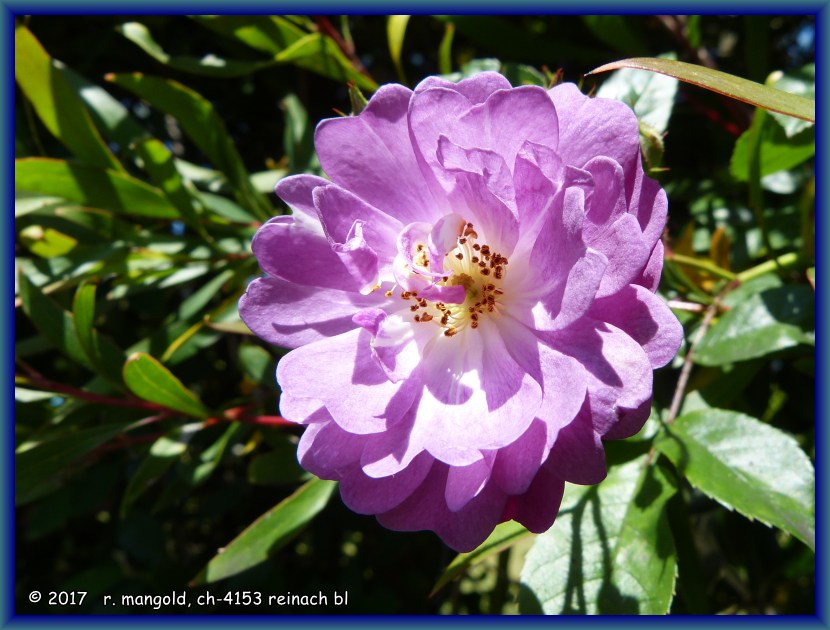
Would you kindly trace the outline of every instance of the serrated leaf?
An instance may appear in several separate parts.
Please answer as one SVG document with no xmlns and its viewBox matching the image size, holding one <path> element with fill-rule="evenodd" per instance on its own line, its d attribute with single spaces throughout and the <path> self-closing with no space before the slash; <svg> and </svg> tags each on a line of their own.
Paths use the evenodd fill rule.
<svg viewBox="0 0 830 630">
<path fill-rule="evenodd" d="M 668 456 L 690 483 L 714 499 L 748 517 L 785 530 L 814 548 L 815 544 L 814 506 L 815 476 L 811 462 L 794 439 L 781 431 L 752 417 L 732 411 L 712 409 L 697 411 L 678 417 L 655 443 L 655 447 Z"/>
<path fill-rule="evenodd" d="M 179 219 L 180 213 L 164 196 L 161 192 L 139 180 L 125 174 L 93 166 L 70 163 L 62 160 L 46 158 L 26 158 L 15 161 L 15 186 L 19 191 L 55 196 L 86 206 L 122 213 L 161 219 Z"/>
<path fill-rule="evenodd" d="M 603 65 L 587 73 L 589 75 L 624 68 L 635 68 L 664 74 L 698 86 L 759 107 L 809 121 L 815 122 L 815 101 L 779 90 L 723 72 L 689 63 L 667 59 L 638 57 L 622 60 Z"/>
<path fill-rule="evenodd" d="M 702 365 L 715 366 L 759 357 L 802 344 L 814 344 L 814 336 L 809 332 L 813 325 L 814 293 L 809 286 L 797 285 L 788 285 L 762 291 L 753 294 L 720 317 L 703 338 L 695 351 L 694 361 Z"/>
<path fill-rule="evenodd" d="M 471 567 L 500 552 L 532 534 L 520 524 L 514 521 L 509 521 L 498 525 L 490 536 L 477 548 L 471 552 L 459 554 L 444 570 L 430 593 L 430 598 L 447 584 L 466 571 Z"/>
<path fill-rule="evenodd" d="M 568 485 L 557 520 L 549 531 L 538 536 L 527 556 L 521 576 L 523 592 L 520 598 L 520 611 L 552 614 L 667 614 L 672 600 L 676 571 L 676 553 L 664 506 L 677 490 L 674 483 L 660 467 L 647 464 L 645 455 L 612 469 L 601 485 L 588 487 Z"/>
<path fill-rule="evenodd" d="M 335 482 L 318 479 L 312 479 L 255 521 L 214 557 L 193 583 L 214 582 L 232 576 L 263 562 L 291 539 L 325 507 L 336 487 Z"/>
<path fill-rule="evenodd" d="M 112 154 L 100 136 L 82 102 L 38 40 L 25 26 L 16 26 L 15 31 L 15 77 L 23 92 L 32 104 L 38 116 L 49 131 L 80 159 L 92 165 L 115 170 L 124 170 Z"/>
<path fill-rule="evenodd" d="M 124 382 L 135 395 L 143 399 L 169 408 L 190 416 L 201 418 L 206 418 L 211 415 L 209 411 L 194 393 L 189 390 L 164 366 L 152 356 L 138 351 L 129 357 L 123 368 L 123 374 Z"/>
<path fill-rule="evenodd" d="M 270 207 L 263 197 L 251 186 L 248 173 L 233 141 L 211 103 L 194 91 L 175 81 L 135 73 L 108 75 L 107 79 L 141 97 L 160 110 L 174 117 L 190 140 L 224 173 L 241 203 L 248 209 L 254 212 L 262 219 L 270 218 Z"/>
</svg>

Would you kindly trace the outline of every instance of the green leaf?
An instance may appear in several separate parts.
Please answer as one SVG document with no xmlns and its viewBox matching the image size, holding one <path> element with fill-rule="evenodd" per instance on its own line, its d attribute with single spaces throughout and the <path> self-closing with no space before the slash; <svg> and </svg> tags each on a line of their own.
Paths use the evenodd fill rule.
<svg viewBox="0 0 830 630">
<path fill-rule="evenodd" d="M 76 239 L 51 228 L 36 224 L 28 226 L 20 231 L 19 236 L 22 243 L 34 254 L 43 258 L 50 258 L 58 256 L 64 256 L 73 250 L 78 243 Z"/>
<path fill-rule="evenodd" d="M 536 85 L 542 87 L 546 87 L 548 82 L 544 74 L 533 67 L 525 64 L 509 63 L 504 63 L 499 70 L 509 81 L 514 87 L 525 85 Z"/>
<path fill-rule="evenodd" d="M 15 186 L 19 191 L 58 196 L 70 201 L 90 207 L 110 210 L 116 212 L 162 219 L 179 219 L 180 213 L 158 190 L 129 175 L 93 166 L 70 163 L 62 160 L 46 158 L 25 158 L 15 161 Z"/>
<path fill-rule="evenodd" d="M 265 453 L 254 458 L 248 467 L 247 476 L 249 483 L 257 485 L 273 485 L 292 484 L 301 481 L 305 481 L 311 476 L 303 470 L 297 462 L 296 445 L 292 444 L 286 440 L 282 442 L 280 447 L 271 452 Z"/>
<path fill-rule="evenodd" d="M 136 44 L 152 57 L 161 63 L 175 69 L 203 76 L 226 78 L 245 76 L 274 64 L 274 60 L 254 61 L 240 61 L 224 59 L 212 54 L 208 54 L 200 58 L 187 56 L 171 56 L 155 41 L 146 26 L 137 22 L 128 22 L 117 27 L 118 31 L 128 39 Z"/>
<path fill-rule="evenodd" d="M 123 352 L 109 339 L 100 335 L 93 327 L 95 308 L 96 285 L 84 283 L 76 290 L 73 302 L 73 310 L 75 329 L 80 344 L 96 371 L 121 389 L 123 385 L 120 376 L 120 372 L 124 362 Z"/>
<path fill-rule="evenodd" d="M 17 26 L 15 30 L 15 78 L 21 89 L 32 104 L 37 114 L 47 129 L 81 160 L 98 167 L 123 170 L 119 162 L 112 154 L 100 136 L 82 102 L 54 62 L 31 32 L 24 26 Z"/>
<path fill-rule="evenodd" d="M 395 66 L 399 80 L 403 84 L 407 83 L 406 78 L 401 61 L 401 57 L 406 29 L 410 16 L 408 15 L 391 15 L 387 17 L 387 37 L 390 55 Z"/>
<path fill-rule="evenodd" d="M 655 447 L 668 456 L 682 474 L 696 487 L 728 508 L 736 510 L 745 516 L 785 530 L 814 548 L 815 542 L 814 509 L 815 476 L 811 462 L 794 439 L 781 431 L 746 415 L 731 411 L 711 409 L 697 411 L 678 417 L 655 443 Z"/>
<path fill-rule="evenodd" d="M 296 65 L 341 82 L 353 81 L 360 87 L 372 92 L 378 90 L 378 84 L 373 80 L 353 67 L 351 62 L 340 49 L 334 40 L 319 33 L 310 33 L 278 54 L 276 60 L 281 63 L 292 63 Z"/>
<path fill-rule="evenodd" d="M 107 79 L 145 99 L 155 107 L 177 119 L 183 131 L 189 138 L 225 175 L 242 205 L 257 214 L 260 219 L 266 220 L 271 214 L 269 203 L 251 186 L 248 173 L 234 143 L 220 118 L 209 101 L 194 91 L 177 82 L 135 73 L 108 75 Z"/>
<path fill-rule="evenodd" d="M 184 431 L 183 427 L 175 429 L 168 434 L 156 440 L 150 448 L 147 455 L 141 462 L 131 477 L 122 498 L 120 511 L 123 516 L 131 505 L 154 483 L 185 453 L 189 439 L 192 435 L 192 431 Z M 200 427 L 201 423 L 197 423 L 195 427 Z"/>
<path fill-rule="evenodd" d="M 790 169 L 813 157 L 815 153 L 815 128 L 811 127 L 802 131 L 793 137 L 788 137 L 783 127 L 769 116 L 762 122 L 760 132 L 753 125 L 737 139 L 730 163 L 730 172 L 739 181 L 745 182 L 749 180 L 750 173 L 749 158 L 752 141 L 752 134 L 759 133 L 760 153 L 760 177 L 784 170 Z"/>
<path fill-rule="evenodd" d="M 202 15 L 193 15 L 192 19 L 217 33 L 263 52 L 275 55 L 305 36 L 305 32 L 284 18 L 277 16 Z"/>
<path fill-rule="evenodd" d="M 195 486 L 205 482 L 216 469 L 235 438 L 251 428 L 240 423 L 231 423 L 214 443 L 200 454 L 199 458 L 193 465 L 189 467 L 188 476 L 188 480 L 191 485 Z"/>
<path fill-rule="evenodd" d="M 129 110 L 103 88 L 90 82 L 85 78 L 67 67 L 60 67 L 61 73 L 83 101 L 91 117 L 100 131 L 123 148 L 128 147 L 134 143 L 150 136 L 148 131 L 132 117 Z"/>
<path fill-rule="evenodd" d="M 19 278 L 19 289 L 23 310 L 41 334 L 68 357 L 91 371 L 93 367 L 82 347 L 76 334 L 73 316 L 65 311 L 47 297 L 33 285 L 25 274 L 21 274 Z"/>
<path fill-rule="evenodd" d="M 661 467 L 646 464 L 647 455 L 612 468 L 601 485 L 588 487 L 568 485 L 557 520 L 549 531 L 538 536 L 527 556 L 521 576 L 523 592 L 520 598 L 520 610 L 531 613 L 562 614 L 667 614 L 672 600 L 676 571 L 676 553 L 664 506 L 676 491 L 674 483 Z"/>
<path fill-rule="evenodd" d="M 814 345 L 814 335 L 810 333 L 813 323 L 814 293 L 809 286 L 789 285 L 755 293 L 723 315 L 709 330 L 695 350 L 694 361 L 702 365 L 715 366 L 764 356 L 770 353 L 804 344 Z"/>
<path fill-rule="evenodd" d="M 128 425 L 121 423 L 105 425 L 64 433 L 34 445 L 15 455 L 15 501 L 17 505 L 23 505 L 41 497 L 61 486 L 71 473 L 69 468 L 70 464 L 125 430 Z"/>
<path fill-rule="evenodd" d="M 520 524 L 514 521 L 508 521 L 497 526 L 493 532 L 481 545 L 471 552 L 459 554 L 444 570 L 430 593 L 430 598 L 447 584 L 465 572 L 471 567 L 500 552 L 532 534 Z"/>
<path fill-rule="evenodd" d="M 815 100 L 815 63 L 805 65 L 799 69 L 784 74 L 779 71 L 772 73 L 767 82 L 771 87 L 811 99 Z M 793 137 L 813 123 L 772 112 L 772 116 L 784 129 L 787 137 Z"/>
<path fill-rule="evenodd" d="M 295 492 L 256 520 L 212 559 L 201 573 L 194 581 L 197 584 L 206 582 L 211 583 L 237 574 L 266 560 L 289 541 L 326 506 L 336 486 L 335 482 L 318 479 L 313 479 L 302 486 Z"/>
<path fill-rule="evenodd" d="M 129 357 L 123 368 L 124 381 L 128 387 L 134 394 L 143 399 L 169 408 L 190 416 L 201 418 L 206 418 L 212 414 L 198 398 L 179 381 L 169 370 L 153 357 L 145 353 L 137 352 Z"/>
<path fill-rule="evenodd" d="M 635 68 L 672 76 L 678 79 L 753 105 L 815 123 L 815 101 L 779 90 L 723 72 L 688 63 L 667 59 L 640 57 L 622 60 L 603 65 L 587 73 L 588 75 L 623 68 Z"/>
<path fill-rule="evenodd" d="M 446 22 L 444 34 L 440 43 L 438 52 L 439 66 L 439 72 L 444 75 L 450 74 L 453 68 L 452 57 L 452 43 L 454 38 L 455 26 L 453 22 Z"/>
<path fill-rule="evenodd" d="M 612 73 L 602 84 L 596 93 L 597 97 L 620 100 L 630 106 L 640 121 L 645 123 L 658 135 L 666 132 L 677 92 L 678 80 L 672 77 L 630 68 L 623 68 Z"/>
</svg>

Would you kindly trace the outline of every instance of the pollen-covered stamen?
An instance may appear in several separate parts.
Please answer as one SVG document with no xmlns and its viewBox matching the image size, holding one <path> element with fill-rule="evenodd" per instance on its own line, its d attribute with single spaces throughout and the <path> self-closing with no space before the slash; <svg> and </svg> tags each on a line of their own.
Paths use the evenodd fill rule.
<svg viewBox="0 0 830 630">
<path fill-rule="evenodd" d="M 472 223 L 466 223 L 462 227 L 454 248 L 444 254 L 443 270 L 446 274 L 437 278 L 436 287 L 464 286 L 465 298 L 462 303 L 445 303 L 419 297 L 415 291 L 401 291 L 400 298 L 411 303 L 409 309 L 416 323 L 433 323 L 443 328 L 444 336 L 451 337 L 468 327 L 475 329 L 479 327 L 484 317 L 491 314 L 498 315 L 501 298 L 505 293 L 500 284 L 504 277 L 508 260 L 499 254 L 491 251 L 488 245 L 477 243 L 478 235 Z M 417 243 L 413 260 L 416 265 L 425 267 L 429 265 L 429 249 L 423 244 Z"/>
</svg>

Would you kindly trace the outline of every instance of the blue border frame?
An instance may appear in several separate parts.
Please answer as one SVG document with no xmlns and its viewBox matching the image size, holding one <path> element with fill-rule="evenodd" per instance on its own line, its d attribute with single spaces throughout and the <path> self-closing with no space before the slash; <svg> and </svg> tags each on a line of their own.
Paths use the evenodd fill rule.
<svg viewBox="0 0 830 630">
<path fill-rule="evenodd" d="M 3 146 L 14 146 L 14 16 L 26 14 L 95 15 L 139 15 L 200 13 L 340 13 L 385 15 L 393 12 L 479 14 L 486 8 L 490 14 L 574 14 L 595 13 L 655 14 L 666 4 L 643 0 L 622 5 L 609 1 L 591 0 L 567 1 L 522 0 L 509 4 L 472 0 L 408 2 L 393 5 L 375 0 L 349 3 L 347 7 L 333 0 L 309 2 L 272 2 L 249 0 L 229 5 L 227 0 L 152 0 L 113 5 L 88 0 L 69 4 L 54 0 L 0 0 L 0 30 L 3 49 L 2 80 Z M 406 626 L 467 624 L 484 625 L 506 622 L 541 623 L 563 627 L 666 623 L 682 626 L 703 624 L 721 627 L 779 625 L 828 628 L 827 576 L 828 547 L 822 534 L 827 523 L 827 427 L 821 421 L 828 417 L 825 364 L 830 348 L 824 329 L 819 324 L 827 312 L 827 253 L 821 245 L 816 247 L 818 275 L 816 287 L 817 356 L 816 419 L 816 559 L 815 617 L 671 617 L 665 619 L 614 617 L 592 618 L 524 617 L 520 618 L 378 617 L 357 616 L 336 618 L 337 626 L 352 627 L 393 623 Z M 0 541 L 3 566 L 0 572 L 0 627 L 43 627 L 101 625 L 151 625 L 171 628 L 194 623 L 216 627 L 234 627 L 240 624 L 294 626 L 312 628 L 329 626 L 335 619 L 321 616 L 105 616 L 13 616 L 15 586 L 14 459 L 13 394 L 14 355 L 8 347 L 2 365 L 2 381 L 6 388 L 0 447 L 2 451 L 0 475 Z M 816 53 L 818 72 L 816 87 L 817 111 L 824 111 L 827 101 L 827 45 L 825 38 L 830 31 L 830 0 L 801 0 L 788 3 L 733 1 L 727 5 L 711 0 L 670 4 L 672 14 L 811 14 L 816 16 Z M 0 155 L 0 167 L 4 177 L 2 234 L 8 265 L 0 278 L 0 285 L 7 301 L 1 321 L 4 343 L 14 344 L 14 283 L 13 154 L 8 149 Z M 816 156 L 816 240 L 821 244 L 828 243 L 828 210 L 827 157 L 828 134 L 822 118 L 816 124 L 818 146 Z"/>
</svg>

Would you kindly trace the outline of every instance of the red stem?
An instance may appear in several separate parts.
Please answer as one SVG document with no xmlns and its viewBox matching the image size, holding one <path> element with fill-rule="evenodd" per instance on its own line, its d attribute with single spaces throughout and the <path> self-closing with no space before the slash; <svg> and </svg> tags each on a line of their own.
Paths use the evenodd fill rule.
<svg viewBox="0 0 830 630">
<path fill-rule="evenodd" d="M 340 34 L 334 27 L 326 16 L 314 16 L 314 20 L 321 32 L 332 39 L 340 49 L 349 59 L 357 70 L 367 77 L 371 79 L 371 76 L 359 59 L 354 49 L 347 44 Z"/>
</svg>

